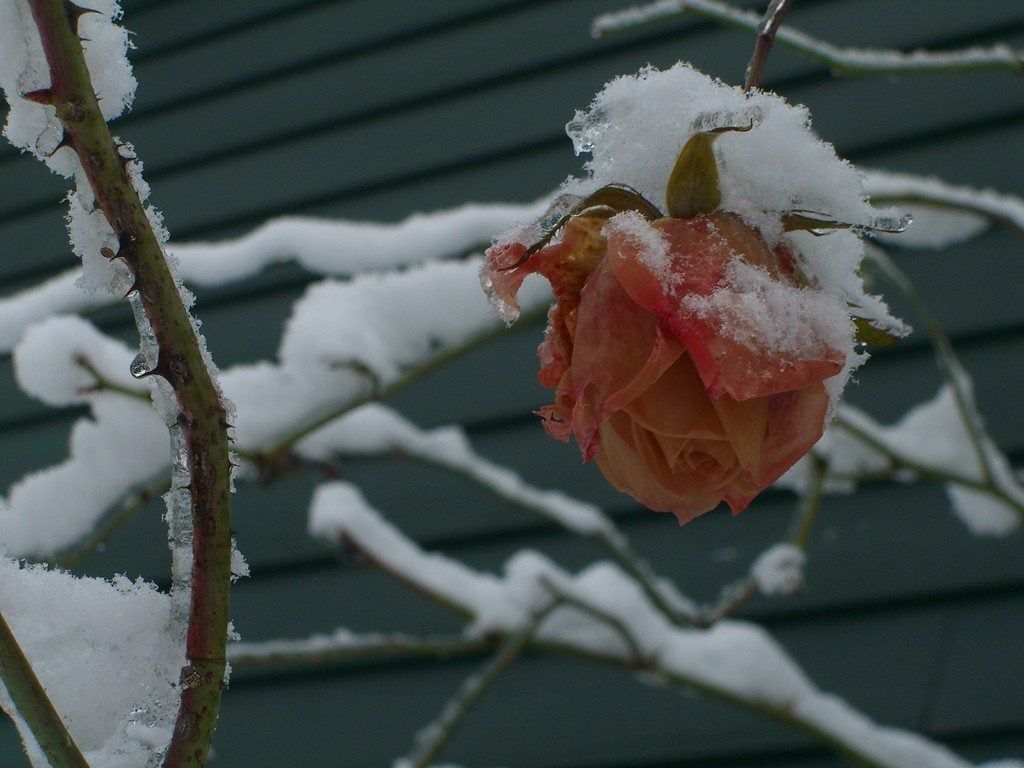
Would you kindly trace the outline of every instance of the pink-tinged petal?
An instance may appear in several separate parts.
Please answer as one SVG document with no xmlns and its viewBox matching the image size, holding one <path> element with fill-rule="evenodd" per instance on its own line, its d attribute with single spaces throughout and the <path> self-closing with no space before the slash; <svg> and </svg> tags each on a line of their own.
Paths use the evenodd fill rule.
<svg viewBox="0 0 1024 768">
<path fill-rule="evenodd" d="M 527 250 L 527 246 L 517 241 L 493 246 L 486 251 L 484 265 L 481 271 L 481 282 L 493 305 L 504 305 L 517 315 L 520 309 L 517 297 L 518 292 L 527 275 L 535 270 L 536 253 L 524 262 L 523 258 Z"/>
<path fill-rule="evenodd" d="M 824 432 L 826 415 L 830 405 L 830 400 L 823 384 L 818 382 L 801 390 L 777 395 L 770 397 L 764 449 L 764 467 L 759 481 L 762 489 L 776 481 L 816 444 Z"/>
<path fill-rule="evenodd" d="M 704 297 L 722 288 L 728 264 L 739 254 L 745 262 L 765 269 L 774 279 L 793 284 L 793 261 L 789 252 L 769 249 L 758 233 L 732 214 L 718 214 L 685 220 L 664 218 L 651 223 L 665 238 L 669 249 L 663 263 L 652 265 L 636 239 L 614 230 L 608 239 L 608 259 L 627 294 L 642 307 L 656 314 L 686 347 L 708 392 L 716 399 L 726 395 L 741 401 L 801 388 L 840 372 L 845 356 L 837 350 L 823 349 L 817 359 L 806 359 L 750 344 L 727 332 L 728 318 L 700 315 L 689 305 L 692 297 Z"/>
<path fill-rule="evenodd" d="M 543 427 L 550 436 L 562 442 L 568 442 L 569 438 L 572 433 L 572 416 L 574 401 L 571 392 L 571 374 L 567 370 L 558 384 L 555 397 L 555 403 L 538 409 L 535 414 L 541 417 Z"/>
<path fill-rule="evenodd" d="M 586 459 L 591 458 L 600 438 L 597 429 L 610 412 L 605 403 L 610 400 L 616 410 L 627 404 L 624 400 L 643 391 L 643 387 L 633 383 L 641 374 L 652 383 L 662 373 L 657 368 L 670 365 L 672 354 L 678 357 L 680 350 L 656 343 L 659 337 L 657 319 L 629 298 L 606 261 L 602 261 L 587 281 L 580 295 L 571 363 L 573 390 L 576 401 L 573 418 L 573 429 Z M 649 368 L 648 363 L 657 349 L 655 364 Z"/>
<path fill-rule="evenodd" d="M 626 411 L 640 425 L 656 433 L 681 438 L 725 439 L 727 435 L 714 406 L 710 400 L 691 360 L 685 354 L 678 357 L 671 366 L 656 380 L 647 385 L 643 392 L 626 406 Z"/>
<path fill-rule="evenodd" d="M 650 446 L 650 436 L 633 429 L 633 424 L 625 412 L 618 412 L 601 425 L 601 447 L 596 456 L 596 461 L 609 483 L 618 490 L 630 495 L 651 510 L 674 513 L 682 524 L 717 506 L 722 496 L 721 491 L 703 485 L 693 474 L 673 475 L 662 461 L 652 467 L 645 462 L 641 455 L 657 456 Z M 641 439 L 641 446 L 636 445 L 637 435 Z"/>
<path fill-rule="evenodd" d="M 738 401 L 727 395 L 716 400 L 711 401 L 731 446 L 743 471 L 755 477 L 760 475 L 763 456 L 763 447 L 768 419 L 769 400 L 765 397 L 744 401 Z"/>
<path fill-rule="evenodd" d="M 568 370 L 573 350 L 573 340 L 565 324 L 563 308 L 561 304 L 555 303 L 550 309 L 548 315 L 548 322 L 545 332 L 545 338 L 537 350 L 541 365 L 538 375 L 539 383 L 543 386 L 551 388 L 557 387 Z"/>
</svg>

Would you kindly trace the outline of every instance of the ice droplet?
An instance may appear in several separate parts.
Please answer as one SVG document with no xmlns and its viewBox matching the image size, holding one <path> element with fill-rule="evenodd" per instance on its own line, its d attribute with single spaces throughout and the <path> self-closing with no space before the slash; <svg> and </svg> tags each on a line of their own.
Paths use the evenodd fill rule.
<svg viewBox="0 0 1024 768">
<path fill-rule="evenodd" d="M 731 128 L 737 128 L 756 127 L 763 122 L 764 114 L 760 107 L 752 107 L 736 110 L 725 110 L 703 113 L 697 116 L 691 123 L 691 131 L 696 132 L 708 132 Z"/>
<path fill-rule="evenodd" d="M 129 370 L 131 375 L 137 379 L 141 379 L 145 377 L 149 374 L 149 370 L 148 365 L 143 355 L 140 353 L 135 356 L 131 362 Z"/>
<path fill-rule="evenodd" d="M 607 116 L 603 110 L 596 108 L 590 111 L 577 110 L 572 120 L 566 124 L 565 130 L 572 143 L 576 155 L 592 152 L 595 147 L 595 140 L 598 134 L 608 126 Z"/>
</svg>

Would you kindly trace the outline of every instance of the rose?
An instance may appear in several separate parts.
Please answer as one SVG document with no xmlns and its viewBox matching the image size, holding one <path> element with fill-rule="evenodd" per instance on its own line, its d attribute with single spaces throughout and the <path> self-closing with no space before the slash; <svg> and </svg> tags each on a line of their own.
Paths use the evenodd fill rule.
<svg viewBox="0 0 1024 768">
<path fill-rule="evenodd" d="M 770 248 L 759 232 L 731 213 L 713 212 L 682 218 L 647 219 L 632 211 L 609 218 L 610 210 L 592 207 L 563 221 L 561 241 L 540 248 L 513 241 L 488 250 L 483 276 L 495 299 L 515 307 L 517 290 L 527 274 L 538 273 L 550 280 L 556 300 L 549 313 L 545 339 L 539 349 L 541 383 L 556 390 L 554 403 L 538 410 L 548 434 L 563 441 L 574 435 L 586 460 L 594 459 L 609 482 L 653 510 L 673 512 L 684 523 L 726 501 L 736 514 L 807 452 L 822 435 L 831 400 L 822 382 L 842 371 L 846 358 L 837 329 L 852 322 L 842 307 L 803 278 L 792 253 L 782 245 Z"/>
</svg>

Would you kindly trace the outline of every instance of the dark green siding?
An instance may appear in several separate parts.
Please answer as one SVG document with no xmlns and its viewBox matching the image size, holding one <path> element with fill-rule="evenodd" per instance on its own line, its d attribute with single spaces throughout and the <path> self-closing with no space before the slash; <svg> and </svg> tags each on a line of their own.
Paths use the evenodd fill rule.
<svg viewBox="0 0 1024 768">
<path fill-rule="evenodd" d="M 126 3 L 126 24 L 136 32 L 139 99 L 116 131 L 136 144 L 175 240 L 231 236 L 282 212 L 386 220 L 469 201 L 528 200 L 548 191 L 578 166 L 561 126 L 610 76 L 682 58 L 729 80 L 740 79 L 752 43 L 747 35 L 688 20 L 600 41 L 589 39 L 589 20 L 624 0 L 337 0 L 134 0 Z M 1024 537 L 973 539 L 951 515 L 941 487 L 879 484 L 850 497 L 828 498 L 811 546 L 805 597 L 752 603 L 745 614 L 764 622 L 818 682 L 883 722 L 922 730 L 976 757 L 1024 755 Z M 836 761 L 800 736 L 723 705 L 654 688 L 613 671 L 556 659 L 529 658 L 491 691 L 452 743 L 450 758 L 474 766 L 834 766 Z M 533 379 L 539 326 L 522 327 L 395 397 L 391 403 L 424 426 L 461 421 L 482 453 L 517 469 L 529 480 L 602 504 L 617 517 L 639 550 L 690 594 L 705 601 L 785 531 L 794 499 L 781 491 L 768 494 L 737 521 L 715 512 L 679 531 L 670 517 L 648 514 L 608 488 L 593 467 L 580 466 L 576 450 L 547 440 L 529 412 L 549 398 Z M 1024 79 L 1004 73 L 889 79 L 834 79 L 813 63 L 779 49 L 769 65 L 769 84 L 812 109 L 818 130 L 844 154 L 867 166 L 939 175 L 951 181 L 1024 194 Z M 472 661 L 258 677 L 237 675 L 228 694 L 218 740 L 218 765 L 380 766 L 406 750 L 415 730 L 432 719 Z M 235 526 L 255 575 L 235 590 L 235 624 L 248 639 L 294 636 L 333 629 L 435 631 L 455 630 L 451 620 L 375 574 L 341 562 L 304 534 L 308 498 L 318 479 L 300 475 L 271 488 L 240 487 Z M 953 334 L 997 440 L 1021 463 L 1024 458 L 1024 244 L 994 231 L 971 243 L 936 253 L 906 253 L 900 261 Z M 537 548 L 575 569 L 600 556 L 598 549 L 504 506 L 457 479 L 396 460 L 354 462 L 344 470 L 377 506 L 418 540 L 493 570 L 521 547 Z M 1000 40 L 1024 45 L 1024 8 L 1018 0 L 904 0 L 801 0 L 789 18 L 794 25 L 846 45 L 949 47 Z M 9 292 L 71 265 L 59 204 L 64 185 L 33 160 L 3 148 L 0 155 L 0 288 Z M 273 356 L 291 304 L 310 278 L 296 267 L 279 267 L 243 284 L 199 292 L 199 310 L 212 351 L 220 366 Z M 5 487 L 29 470 L 61 459 L 75 411 L 53 412 L 19 394 L 7 358 L 0 359 L 0 429 L 6 442 L 0 479 Z M 864 367 L 848 399 L 889 420 L 934 393 L 940 382 L 926 345 L 916 338 Z M 152 505 L 87 561 L 86 571 L 165 578 L 168 568 L 159 509 Z M 128 312 L 119 306 L 97 314 L 97 323 L 129 340 L 133 335 Z M 17 746 L 8 729 L 1 763 L 17 764 Z"/>
</svg>

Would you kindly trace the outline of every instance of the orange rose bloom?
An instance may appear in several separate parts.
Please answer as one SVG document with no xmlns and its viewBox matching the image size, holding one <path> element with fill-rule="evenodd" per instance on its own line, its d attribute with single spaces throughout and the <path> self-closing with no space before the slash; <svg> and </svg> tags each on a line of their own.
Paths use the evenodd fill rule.
<svg viewBox="0 0 1024 768">
<path fill-rule="evenodd" d="M 524 261 L 528 246 L 516 242 L 490 248 L 484 272 L 496 297 L 512 306 L 525 275 L 536 272 L 550 280 L 556 300 L 549 313 L 546 336 L 539 349 L 541 383 L 556 390 L 554 403 L 538 410 L 548 434 L 564 442 L 574 434 L 585 460 L 595 459 L 609 483 L 654 510 L 672 512 L 684 523 L 726 501 L 736 514 L 807 452 L 822 435 L 830 400 L 822 382 L 843 370 L 845 353 L 817 337 L 812 326 L 805 330 L 810 343 L 786 346 L 757 343 L 761 331 L 741 312 L 729 313 L 745 299 L 740 292 L 730 293 L 729 269 L 738 262 L 754 268 L 769 287 L 798 290 L 806 285 L 786 247 L 770 248 L 759 233 L 732 213 L 716 212 L 688 218 L 661 218 L 650 222 L 651 234 L 660 235 L 666 250 L 654 261 L 640 240 L 609 224 L 608 216 L 584 211 L 565 222 L 560 241 L 535 251 Z"/>
</svg>

